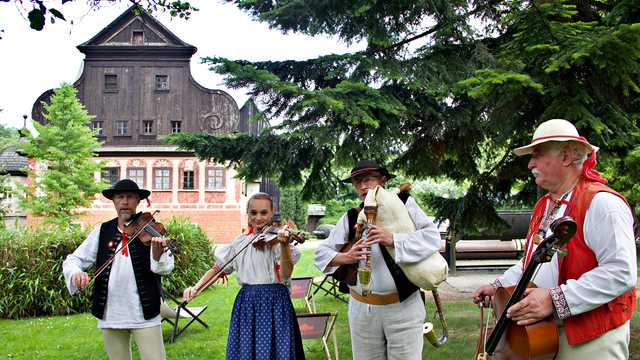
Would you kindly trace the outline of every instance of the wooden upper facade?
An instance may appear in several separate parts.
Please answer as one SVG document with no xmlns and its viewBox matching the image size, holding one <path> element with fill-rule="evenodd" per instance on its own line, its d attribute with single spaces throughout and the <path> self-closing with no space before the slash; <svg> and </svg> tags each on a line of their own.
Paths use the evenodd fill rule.
<svg viewBox="0 0 640 360">
<path fill-rule="evenodd" d="M 263 124 L 250 124 L 248 120 L 255 112 L 255 105 L 251 102 L 240 109 L 234 99 L 224 91 L 205 88 L 194 80 L 190 71 L 190 59 L 197 49 L 181 40 L 156 20 L 143 11 L 137 15 L 132 7 L 120 16 L 91 39 L 77 47 L 85 56 L 82 74 L 74 84 L 78 91 L 78 97 L 89 113 L 95 116 L 88 125 L 98 130 L 100 138 L 104 143 L 102 150 L 108 152 L 110 147 L 143 147 L 148 151 L 150 146 L 164 145 L 161 136 L 176 132 L 184 132 L 218 134 L 239 131 L 250 132 L 256 134 L 263 128 Z M 42 102 L 48 102 L 53 92 L 49 89 L 37 99 L 32 110 L 32 118 L 43 123 Z"/>
<path fill-rule="evenodd" d="M 79 99 L 94 117 L 88 125 L 97 130 L 102 144 L 98 151 L 99 160 L 105 161 L 105 167 L 95 176 L 112 184 L 127 177 L 152 192 L 150 198 L 152 205 L 141 204 L 139 210 L 162 210 L 161 219 L 173 216 L 185 217 L 202 226 L 209 236 L 217 242 L 230 242 L 246 225 L 246 202 L 249 196 L 259 190 L 271 191 L 278 205 L 278 189 L 267 180 L 248 182 L 237 179 L 235 170 L 219 164 L 197 159 L 193 153 L 179 150 L 163 142 L 163 136 L 176 132 L 219 134 L 234 132 L 259 134 L 267 123 L 250 121 L 259 111 L 251 98 L 240 109 L 233 98 L 224 91 L 205 88 L 194 80 L 190 71 L 190 59 L 196 51 L 195 47 L 184 42 L 145 12 L 137 14 L 131 7 L 91 39 L 76 48 L 86 55 L 80 78 L 74 83 Z M 113 218 L 113 203 L 99 194 L 88 209 L 78 209 L 86 213 L 80 221 L 84 224 L 94 224 Z M 32 110 L 32 118 L 44 124 L 42 102 L 49 102 L 54 90 L 48 90 L 37 99 Z"/>
</svg>

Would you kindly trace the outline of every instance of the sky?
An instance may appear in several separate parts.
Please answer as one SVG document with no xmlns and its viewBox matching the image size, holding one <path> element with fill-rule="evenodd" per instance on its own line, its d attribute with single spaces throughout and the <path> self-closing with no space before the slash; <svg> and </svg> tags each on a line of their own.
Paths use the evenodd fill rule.
<svg viewBox="0 0 640 360">
<path fill-rule="evenodd" d="M 0 29 L 4 30 L 0 35 L 0 120 L 1 125 L 17 128 L 22 128 L 24 114 L 30 116 L 33 103 L 46 90 L 57 87 L 63 82 L 73 82 L 79 78 L 84 55 L 77 50 L 76 46 L 90 39 L 115 19 L 130 6 L 130 2 L 125 0 L 115 4 L 104 6 L 98 11 L 90 10 L 86 0 L 75 0 L 60 7 L 59 2 L 51 2 L 49 6 L 59 6 L 67 21 L 58 21 L 54 24 L 47 22 L 43 31 L 30 30 L 26 15 L 30 9 L 20 11 L 13 2 L 0 2 Z M 248 14 L 241 11 L 231 4 L 223 3 L 216 0 L 192 0 L 191 4 L 201 10 L 193 13 L 189 20 L 174 18 L 165 13 L 158 12 L 153 15 L 166 27 L 184 41 L 198 48 L 191 61 L 191 71 L 195 80 L 205 87 L 227 91 L 241 107 L 247 99 L 246 90 L 231 90 L 224 87 L 221 76 L 209 71 L 206 65 L 199 64 L 201 56 L 220 56 L 232 59 L 243 59 L 253 61 L 264 60 L 307 59 L 327 54 L 351 52 L 363 49 L 365 44 L 347 45 L 336 38 L 326 37 L 311 37 L 299 34 L 284 34 L 252 19 Z"/>
</svg>

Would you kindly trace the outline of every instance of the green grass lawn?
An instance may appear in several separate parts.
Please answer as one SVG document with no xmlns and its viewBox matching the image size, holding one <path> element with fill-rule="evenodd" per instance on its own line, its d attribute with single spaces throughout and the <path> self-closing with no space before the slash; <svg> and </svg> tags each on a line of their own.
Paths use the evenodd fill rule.
<svg viewBox="0 0 640 360">
<path fill-rule="evenodd" d="M 107 359 L 102 344 L 101 334 L 96 325 L 96 320 L 89 314 L 78 314 L 70 316 L 48 317 L 19 320 L 0 320 L 0 359 Z M 194 324 L 174 343 L 166 345 L 167 359 L 224 359 L 228 324 L 231 311 L 235 297 L 239 288 L 233 277 L 228 287 L 216 286 L 209 289 L 190 304 L 194 306 L 210 306 L 203 315 L 210 329 Z M 446 316 L 449 326 L 449 341 L 445 346 L 437 349 L 428 344 L 424 346 L 423 359 L 472 359 L 478 333 L 479 312 L 469 300 L 458 300 L 444 302 Z M 350 339 L 347 320 L 347 305 L 329 296 L 321 296 L 319 292 L 316 299 L 317 312 L 335 311 L 339 313 L 336 328 L 339 346 L 339 352 L 342 359 L 351 359 Z M 301 263 L 295 268 L 294 276 L 322 276 L 313 265 L 313 250 L 304 250 Z M 632 321 L 633 325 L 631 347 L 632 354 L 631 359 L 640 360 L 640 319 L 637 311 Z M 324 359 L 321 341 L 310 340 L 304 342 L 305 352 L 308 359 Z M 305 311 L 304 300 L 295 300 L 294 305 L 298 311 Z M 430 321 L 434 310 L 433 303 L 428 303 L 428 318 Z M 169 324 L 164 324 L 163 329 L 165 335 L 170 334 L 171 329 Z M 438 333 L 440 324 L 435 320 Z"/>
</svg>

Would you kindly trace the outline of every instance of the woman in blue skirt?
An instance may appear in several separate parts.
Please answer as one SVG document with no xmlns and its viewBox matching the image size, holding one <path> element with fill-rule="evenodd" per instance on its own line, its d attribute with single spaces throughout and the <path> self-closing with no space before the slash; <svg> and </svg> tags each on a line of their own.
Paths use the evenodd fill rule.
<svg viewBox="0 0 640 360">
<path fill-rule="evenodd" d="M 250 197 L 247 207 L 249 229 L 248 233 L 238 236 L 231 244 L 216 251 L 216 265 L 204 274 L 196 286 L 185 289 L 183 296 L 187 301 L 196 296 L 221 268 L 225 264 L 235 257 L 223 270 L 228 274 L 236 270 L 238 283 L 242 286 L 236 298 L 231 317 L 227 346 L 226 358 L 236 360 L 262 359 L 293 360 L 305 359 L 299 330 L 288 287 L 294 264 L 300 258 L 300 251 L 289 244 L 287 230 L 279 231 L 274 245 L 262 241 L 266 235 L 261 233 L 265 228 L 271 226 L 273 214 L 273 201 L 269 194 L 257 193 Z"/>
</svg>

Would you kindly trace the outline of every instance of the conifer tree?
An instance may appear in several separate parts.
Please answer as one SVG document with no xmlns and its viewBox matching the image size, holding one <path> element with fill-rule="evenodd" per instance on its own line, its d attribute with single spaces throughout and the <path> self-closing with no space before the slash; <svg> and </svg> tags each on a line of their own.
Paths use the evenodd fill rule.
<svg viewBox="0 0 640 360">
<path fill-rule="evenodd" d="M 25 194 L 20 203 L 34 215 L 43 217 L 44 223 L 56 225 L 66 229 L 72 221 L 82 215 L 74 209 L 89 206 L 94 195 L 106 186 L 94 178 L 94 173 L 100 170 L 103 164 L 95 160 L 97 148 L 100 144 L 93 131 L 87 125 L 91 117 L 76 97 L 76 90 L 71 84 L 62 84 L 54 93 L 49 104 L 45 104 L 43 114 L 47 124 L 33 123 L 38 135 L 29 135 L 26 142 L 21 146 L 21 150 L 30 158 L 35 160 L 37 170 L 29 168 L 28 173 L 31 183 L 22 187 Z"/>
<path fill-rule="evenodd" d="M 637 167 L 640 111 L 640 6 L 637 0 L 604 1 L 560 0 L 509 1 L 377 0 L 325 2 L 289 0 L 275 2 L 266 0 L 234 1 L 236 5 L 271 27 L 286 32 L 335 36 L 346 42 L 366 41 L 367 49 L 355 53 L 327 55 L 308 60 L 265 61 L 253 62 L 214 57 L 204 59 L 214 70 L 224 75 L 227 87 L 246 88 L 263 105 L 267 118 L 284 120 L 258 137 L 242 134 L 225 135 L 179 134 L 168 140 L 205 158 L 234 163 L 242 177 L 276 176 L 280 185 L 302 183 L 304 199 L 333 197 L 339 173 L 350 167 L 356 159 L 370 158 L 389 163 L 393 170 L 417 178 L 442 176 L 468 187 L 463 197 L 457 199 L 431 198 L 438 219 L 449 219 L 453 228 L 462 231 L 501 224 L 493 208 L 503 201 L 522 201 L 530 206 L 538 194 L 524 158 L 515 158 L 510 149 L 529 143 L 536 125 L 551 118 L 563 118 L 575 123 L 581 134 L 600 147 L 600 169 L 613 176 L 612 185 L 638 202 L 638 191 L 629 192 L 640 177 L 625 170 Z"/>
</svg>

